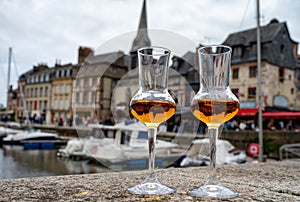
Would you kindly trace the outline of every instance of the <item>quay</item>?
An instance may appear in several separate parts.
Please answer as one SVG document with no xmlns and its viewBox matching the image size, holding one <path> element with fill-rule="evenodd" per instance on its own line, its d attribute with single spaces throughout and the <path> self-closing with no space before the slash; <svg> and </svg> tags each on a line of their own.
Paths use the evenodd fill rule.
<svg viewBox="0 0 300 202">
<path fill-rule="evenodd" d="M 0 196 L 0 201 L 100 201 L 169 201 L 173 202 L 192 201 L 212 201 L 207 199 L 192 197 L 187 194 L 187 190 L 198 186 L 204 183 L 208 176 L 209 167 L 192 167 L 188 168 L 175 168 L 161 169 L 157 170 L 157 174 L 161 182 L 170 186 L 176 188 L 176 192 L 169 195 L 157 196 L 134 195 L 126 191 L 128 187 L 136 184 L 143 180 L 148 171 L 134 171 L 76 175 L 32 178 L 25 178 L 5 180 L 0 180 L 0 185 L 1 189 Z M 213 200 L 214 201 L 284 201 L 292 202 L 295 201 L 300 201 L 300 161 L 290 161 L 259 163 L 251 163 L 235 165 L 228 165 L 218 166 L 217 173 L 220 182 L 226 186 L 239 192 L 239 196 L 233 199 Z"/>
</svg>

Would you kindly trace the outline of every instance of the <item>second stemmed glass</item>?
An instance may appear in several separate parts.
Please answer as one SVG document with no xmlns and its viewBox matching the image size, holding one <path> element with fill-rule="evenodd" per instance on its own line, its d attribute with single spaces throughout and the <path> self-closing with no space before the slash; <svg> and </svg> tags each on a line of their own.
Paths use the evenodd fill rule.
<svg viewBox="0 0 300 202">
<path fill-rule="evenodd" d="M 231 48 L 226 46 L 218 45 L 201 47 L 198 51 L 199 64 L 200 82 L 200 90 L 194 97 L 191 103 L 191 110 L 196 118 L 205 123 L 208 127 L 208 133 L 210 145 L 210 176 L 205 184 L 188 192 L 190 195 L 209 198 L 231 198 L 236 196 L 239 194 L 223 186 L 218 182 L 216 175 L 216 143 L 218 139 L 219 129 L 221 125 L 235 116 L 239 109 L 239 102 L 236 96 L 231 91 L 229 87 L 229 77 L 231 62 Z"/>
<path fill-rule="evenodd" d="M 170 50 L 159 47 L 146 47 L 138 50 L 139 78 L 139 90 L 132 98 L 130 102 L 130 111 L 133 116 L 145 124 L 148 129 L 149 165 L 149 174 L 143 182 L 128 189 L 128 191 L 134 194 L 157 195 L 161 195 L 173 193 L 174 189 L 164 185 L 159 182 L 155 174 L 155 145 L 158 126 L 170 118 L 175 113 L 176 105 L 174 100 L 168 92 L 167 86 L 169 65 L 168 67 L 170 55 Z"/>
</svg>

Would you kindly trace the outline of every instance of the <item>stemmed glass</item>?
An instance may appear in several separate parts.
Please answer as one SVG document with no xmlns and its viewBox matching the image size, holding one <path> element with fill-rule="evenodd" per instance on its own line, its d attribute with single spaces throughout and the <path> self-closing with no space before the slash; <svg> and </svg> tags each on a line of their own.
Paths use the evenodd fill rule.
<svg viewBox="0 0 300 202">
<path fill-rule="evenodd" d="M 231 91 L 229 85 L 229 76 L 231 64 L 231 48 L 227 46 L 217 45 L 213 45 L 200 48 L 198 51 L 200 80 L 200 90 L 194 97 L 191 103 L 191 110 L 196 118 L 202 121 L 208 126 L 208 133 L 210 145 L 210 176 L 205 184 L 197 188 L 189 190 L 188 194 L 195 196 L 211 198 L 231 198 L 236 196 L 239 194 L 223 186 L 219 183 L 216 174 L 216 143 L 218 139 L 219 129 L 221 125 L 235 116 L 239 109 L 239 101 L 235 95 Z"/>
<path fill-rule="evenodd" d="M 148 130 L 149 162 L 148 160 L 149 173 L 145 180 L 141 183 L 132 187 L 128 188 L 128 191 L 134 194 L 159 195 L 169 194 L 174 192 L 174 189 L 164 185 L 159 182 L 155 174 L 155 145 L 158 126 L 170 118 L 175 113 L 176 107 L 175 102 L 169 93 L 167 88 L 168 74 L 169 67 L 168 66 L 171 51 L 161 47 L 145 47 L 138 50 L 139 78 L 139 90 L 132 98 L 130 102 L 130 111 L 133 116 L 145 124 Z"/>
</svg>

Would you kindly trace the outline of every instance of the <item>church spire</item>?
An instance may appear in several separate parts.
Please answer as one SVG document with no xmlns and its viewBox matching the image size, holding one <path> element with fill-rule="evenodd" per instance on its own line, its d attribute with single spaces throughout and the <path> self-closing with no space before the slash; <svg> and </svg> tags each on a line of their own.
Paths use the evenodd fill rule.
<svg viewBox="0 0 300 202">
<path fill-rule="evenodd" d="M 137 35 L 134 40 L 132 45 L 131 52 L 135 52 L 140 48 L 146 46 L 150 46 L 151 44 L 150 40 L 148 36 L 147 27 L 147 19 L 146 4 L 146 0 L 143 0 L 143 2 L 142 13 L 141 13 L 139 25 Z"/>
</svg>

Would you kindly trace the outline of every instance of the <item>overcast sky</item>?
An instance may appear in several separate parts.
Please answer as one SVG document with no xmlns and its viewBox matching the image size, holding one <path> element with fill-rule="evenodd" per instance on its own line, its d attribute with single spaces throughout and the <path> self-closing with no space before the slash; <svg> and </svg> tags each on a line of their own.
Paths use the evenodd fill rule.
<svg viewBox="0 0 300 202">
<path fill-rule="evenodd" d="M 63 63 L 76 63 L 78 46 L 88 46 L 95 49 L 108 41 L 125 33 L 137 30 L 143 0 L 0 0 L 0 85 L 5 86 L 0 89 L 0 103 L 6 103 L 8 48 L 12 47 L 16 63 L 13 63 L 10 82 L 16 87 L 17 76 L 27 71 L 39 63 L 46 63 L 50 66 L 54 65 L 57 59 Z M 197 44 L 201 43 L 208 44 L 218 44 L 223 42 L 230 33 L 236 32 L 256 27 L 256 0 L 147 0 L 148 28 L 167 30 L 185 36 Z M 300 1 L 290 0 L 264 0 L 260 2 L 261 26 L 266 25 L 271 19 L 276 18 L 281 22 L 286 20 L 291 37 L 295 41 L 300 42 Z"/>
</svg>

